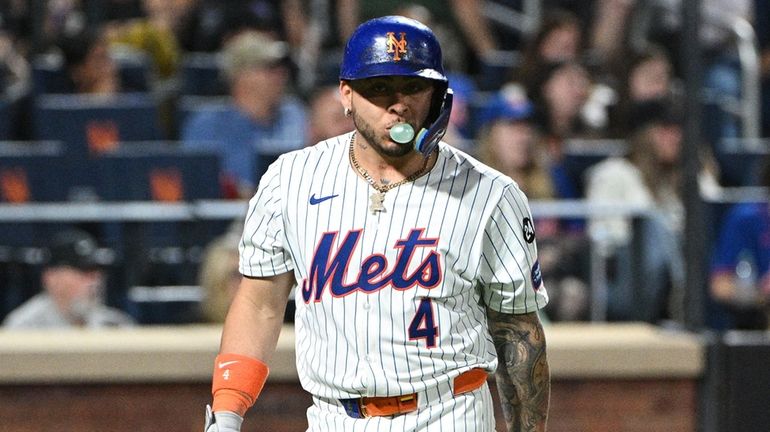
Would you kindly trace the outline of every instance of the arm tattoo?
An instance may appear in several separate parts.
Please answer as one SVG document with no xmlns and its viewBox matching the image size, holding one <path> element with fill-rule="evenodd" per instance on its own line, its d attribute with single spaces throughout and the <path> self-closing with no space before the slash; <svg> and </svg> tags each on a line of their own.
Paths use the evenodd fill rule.
<svg viewBox="0 0 770 432">
<path fill-rule="evenodd" d="M 550 376 L 546 353 L 546 344 L 542 326 L 536 313 L 517 315 L 501 313 L 488 309 L 489 324 L 490 332 L 493 338 L 499 361 L 496 377 L 496 381 L 501 401 L 508 432 L 545 431 L 550 393 Z"/>
</svg>

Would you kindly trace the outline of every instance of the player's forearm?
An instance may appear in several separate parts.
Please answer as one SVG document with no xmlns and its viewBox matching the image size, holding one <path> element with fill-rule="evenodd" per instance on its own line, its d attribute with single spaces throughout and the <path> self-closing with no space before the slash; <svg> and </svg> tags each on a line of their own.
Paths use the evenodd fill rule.
<svg viewBox="0 0 770 432">
<path fill-rule="evenodd" d="M 546 344 L 542 326 L 536 314 L 511 315 L 488 310 L 489 323 L 499 360 L 499 364 L 496 376 L 496 382 L 501 399 L 503 412 L 508 431 L 545 431 L 550 397 L 550 376 L 546 353 Z"/>
</svg>

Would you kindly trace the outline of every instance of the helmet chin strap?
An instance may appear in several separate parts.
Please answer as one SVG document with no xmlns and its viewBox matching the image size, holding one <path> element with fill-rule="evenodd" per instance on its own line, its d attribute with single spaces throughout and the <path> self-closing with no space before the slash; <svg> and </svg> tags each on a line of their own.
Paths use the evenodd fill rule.
<svg viewBox="0 0 770 432">
<path fill-rule="evenodd" d="M 393 126 L 390 130 L 390 136 L 393 141 L 403 144 L 407 144 L 413 140 L 415 149 L 421 153 L 426 157 L 432 153 L 446 132 L 453 102 L 453 92 L 448 88 L 438 117 L 427 129 L 423 128 L 417 133 L 416 138 L 413 127 L 407 123 L 400 123 Z"/>
</svg>

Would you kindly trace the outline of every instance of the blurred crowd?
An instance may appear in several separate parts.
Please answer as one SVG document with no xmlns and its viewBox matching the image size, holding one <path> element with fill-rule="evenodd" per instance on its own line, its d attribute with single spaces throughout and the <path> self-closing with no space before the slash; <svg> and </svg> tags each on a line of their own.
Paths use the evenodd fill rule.
<svg viewBox="0 0 770 432">
<path fill-rule="evenodd" d="M 552 321 L 589 320 L 593 301 L 591 253 L 606 260 L 606 320 L 682 321 L 685 277 L 682 252 L 684 229 L 684 62 L 683 41 L 694 36 L 684 34 L 680 0 L 543 0 L 535 3 L 521 0 L 378 1 L 336 0 L 10 0 L 0 4 L 0 88 L 12 119 L 4 140 L 30 140 L 35 136 L 29 117 L 38 97 L 49 92 L 109 96 L 124 93 L 148 93 L 158 102 L 163 138 L 185 149 L 210 151 L 220 156 L 223 198 L 248 198 L 254 193 L 263 169 L 280 154 L 353 129 L 338 100 L 338 69 L 344 42 L 358 23 L 375 16 L 399 13 L 430 25 L 440 39 L 455 102 L 446 141 L 515 179 L 531 201 L 574 200 L 655 210 L 653 216 L 636 221 L 618 217 L 540 217 L 536 222 L 541 265 L 552 300 L 545 312 Z M 703 85 L 703 142 L 696 143 L 700 153 L 698 185 L 703 196 L 717 196 L 722 188 L 768 185 L 768 161 L 749 172 L 730 158 L 746 137 L 747 113 L 740 111 L 742 99 L 759 97 L 759 136 L 770 137 L 770 0 L 703 0 L 700 42 Z M 766 327 L 770 300 L 770 207 L 761 203 L 724 217 L 727 234 L 714 235 L 710 288 L 714 305 L 734 319 L 728 326 Z M 199 281 L 207 294 L 196 320 L 221 321 L 237 277 L 237 230 L 229 230 L 209 245 L 201 261 Z M 745 89 L 747 72 L 740 46 L 746 27 L 753 32 L 759 88 Z M 749 295 L 740 290 L 741 271 L 754 273 Z M 60 73 L 56 82 L 43 71 Z M 140 58 L 139 74 L 130 67 Z M 632 279 L 643 274 L 642 284 Z"/>
</svg>

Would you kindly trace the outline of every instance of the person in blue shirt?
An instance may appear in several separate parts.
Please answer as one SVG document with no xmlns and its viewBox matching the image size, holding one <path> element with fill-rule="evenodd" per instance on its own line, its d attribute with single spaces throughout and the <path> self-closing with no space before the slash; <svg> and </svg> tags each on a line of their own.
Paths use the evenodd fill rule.
<svg viewBox="0 0 770 432">
<path fill-rule="evenodd" d="M 212 151 L 220 155 L 223 184 L 228 198 L 239 198 L 252 196 L 261 175 L 272 160 L 282 153 L 303 147 L 306 140 L 307 116 L 305 103 L 290 92 L 290 71 L 288 65 L 288 45 L 261 33 L 249 30 L 234 37 L 227 42 L 223 51 L 223 72 L 229 84 L 230 96 L 227 102 L 203 106 L 188 117 L 180 130 L 184 148 L 190 149 Z"/>
<path fill-rule="evenodd" d="M 759 329 L 768 328 L 768 318 L 770 318 L 770 203 L 766 202 L 744 202 L 736 204 L 728 211 L 716 244 L 711 265 L 710 284 L 710 293 L 713 300 L 726 307 L 732 320 L 731 327 L 746 329 Z M 770 187 L 770 157 L 765 160 L 762 186 Z"/>
</svg>

